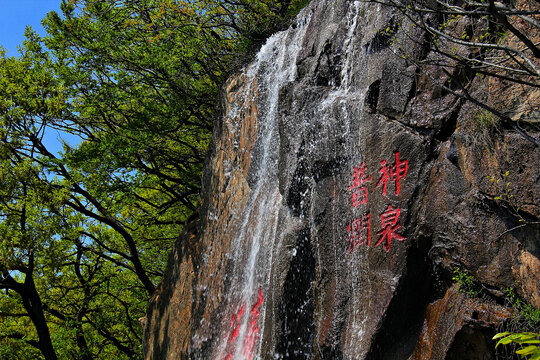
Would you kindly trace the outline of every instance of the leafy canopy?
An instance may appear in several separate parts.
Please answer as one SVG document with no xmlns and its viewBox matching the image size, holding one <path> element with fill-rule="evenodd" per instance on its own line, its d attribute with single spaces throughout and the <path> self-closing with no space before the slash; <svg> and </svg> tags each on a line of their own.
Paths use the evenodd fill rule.
<svg viewBox="0 0 540 360">
<path fill-rule="evenodd" d="M 137 320 L 144 315 L 146 303 L 161 277 L 169 251 L 190 217 L 196 216 L 203 163 L 209 145 L 213 121 L 218 115 L 219 89 L 225 79 L 265 37 L 283 26 L 308 1 L 246 0 L 206 0 L 200 1 L 156 0 L 62 0 L 62 15 L 51 11 L 43 21 L 47 34 L 43 39 L 28 27 L 20 58 L 7 57 L 0 49 L 0 315 L 0 358 L 5 359 L 141 359 L 142 328 Z M 64 143 L 61 152 L 51 151 L 50 134 L 68 134 L 79 142 Z"/>
</svg>

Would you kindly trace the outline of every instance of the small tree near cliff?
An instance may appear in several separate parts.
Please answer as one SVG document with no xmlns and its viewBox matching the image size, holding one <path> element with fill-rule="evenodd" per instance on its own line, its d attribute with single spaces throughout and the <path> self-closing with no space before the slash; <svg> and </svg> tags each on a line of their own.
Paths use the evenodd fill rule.
<svg viewBox="0 0 540 360">
<path fill-rule="evenodd" d="M 537 0 L 502 1 L 486 0 L 475 1 L 471 0 L 456 1 L 452 0 L 418 1 L 402 0 L 368 0 L 394 9 L 403 15 L 405 21 L 400 25 L 411 27 L 409 40 L 417 42 L 419 46 L 425 49 L 424 54 L 430 53 L 429 57 L 411 53 L 411 49 L 399 47 L 400 43 L 394 44 L 398 50 L 398 55 L 417 64 L 419 68 L 437 68 L 442 76 L 436 77 L 426 72 L 432 83 L 444 92 L 473 103 L 482 109 L 498 117 L 503 126 L 514 129 L 536 145 L 540 145 L 539 141 L 527 133 L 528 129 L 537 130 L 540 114 L 540 11 Z M 472 85 L 476 78 L 482 78 L 487 88 L 488 97 L 478 96 L 472 92 Z M 384 35 L 390 38 L 396 27 L 389 25 Z M 416 35 L 415 28 L 423 31 L 426 36 L 420 39 Z"/>
</svg>

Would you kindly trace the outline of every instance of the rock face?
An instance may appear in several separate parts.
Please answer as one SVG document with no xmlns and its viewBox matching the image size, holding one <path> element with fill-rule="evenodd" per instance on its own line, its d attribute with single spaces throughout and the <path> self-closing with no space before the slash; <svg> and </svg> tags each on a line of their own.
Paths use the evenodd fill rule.
<svg viewBox="0 0 540 360">
<path fill-rule="evenodd" d="M 215 127 L 213 151 L 205 173 L 200 219 L 189 227 L 174 249 L 164 279 L 149 304 L 144 339 L 144 357 L 153 359 L 496 359 L 490 337 L 513 312 L 503 306 L 503 289 L 513 286 L 519 296 L 539 308 L 540 268 L 539 149 L 518 134 L 502 129 L 483 143 L 471 124 L 479 110 L 430 85 L 429 77 L 438 76 L 437 69 L 419 67 L 416 60 L 433 56 L 420 46 L 423 33 L 411 33 L 410 27 L 397 13 L 373 3 L 343 0 L 313 0 L 291 28 L 270 38 L 253 63 L 228 81 L 224 90 L 224 116 Z M 457 291 L 450 278 L 457 267 L 483 285 L 488 295 L 474 300 Z M 393 55 L 396 45 L 409 49 L 412 57 L 406 60 Z"/>
</svg>

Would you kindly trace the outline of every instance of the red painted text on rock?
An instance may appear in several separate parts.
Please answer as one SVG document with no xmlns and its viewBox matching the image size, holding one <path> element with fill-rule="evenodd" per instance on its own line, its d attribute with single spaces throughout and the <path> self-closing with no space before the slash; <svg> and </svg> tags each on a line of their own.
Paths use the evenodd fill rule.
<svg viewBox="0 0 540 360">
<path fill-rule="evenodd" d="M 252 307 L 248 316 L 246 334 L 242 343 L 242 347 L 241 352 L 246 360 L 252 358 L 259 332 L 259 328 L 257 324 L 264 298 L 262 294 L 262 289 L 259 287 L 258 297 L 256 302 Z M 242 305 L 242 307 L 232 316 L 230 326 L 230 334 L 228 344 L 232 346 L 233 350 L 228 354 L 225 360 L 232 360 L 236 351 L 236 347 L 235 342 L 240 334 L 242 323 L 246 314 L 246 305 Z"/>
<path fill-rule="evenodd" d="M 392 165 L 385 159 L 380 160 L 379 179 L 374 188 L 382 188 L 382 195 L 386 198 L 388 191 L 388 184 L 394 183 L 395 192 L 396 197 L 400 194 L 402 181 L 407 175 L 409 164 L 407 159 L 402 159 L 399 152 L 395 152 Z M 401 213 L 401 208 L 393 208 L 390 204 L 380 216 L 380 231 L 377 232 L 377 242 L 375 246 L 381 246 L 386 252 L 390 251 L 393 240 L 402 241 L 407 240 L 400 234 L 401 226 L 399 223 L 399 217 Z M 372 219 L 370 213 L 367 212 L 360 216 L 356 216 L 347 226 L 348 238 L 348 245 L 347 252 L 350 254 L 362 245 L 370 247 L 371 243 Z M 369 208 L 369 195 L 368 184 L 373 180 L 369 174 L 367 165 L 364 161 L 360 166 L 354 168 L 352 175 L 352 183 L 348 188 L 351 193 L 351 202 L 354 212 L 359 205 L 365 205 Z"/>
<path fill-rule="evenodd" d="M 391 205 L 389 205 L 386 211 L 380 216 L 382 229 L 378 233 L 379 239 L 376 245 L 377 246 L 382 244 L 383 249 L 388 252 L 391 247 L 391 243 L 393 239 L 400 241 L 407 240 L 396 232 L 401 229 L 401 225 L 398 224 L 399 216 L 401 212 L 400 208 L 393 209 Z"/>
</svg>

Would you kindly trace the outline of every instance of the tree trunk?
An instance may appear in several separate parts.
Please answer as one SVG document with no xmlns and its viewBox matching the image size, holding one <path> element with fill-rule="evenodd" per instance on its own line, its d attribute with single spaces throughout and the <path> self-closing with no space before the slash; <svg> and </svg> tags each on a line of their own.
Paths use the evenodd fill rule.
<svg viewBox="0 0 540 360">
<path fill-rule="evenodd" d="M 25 282 L 23 286 L 23 290 L 21 293 L 23 304 L 33 323 L 37 332 L 39 340 L 39 348 L 46 360 L 56 360 L 58 359 L 53 347 L 48 326 L 45 317 L 41 300 L 36 288 L 31 274 L 26 274 Z"/>
</svg>

